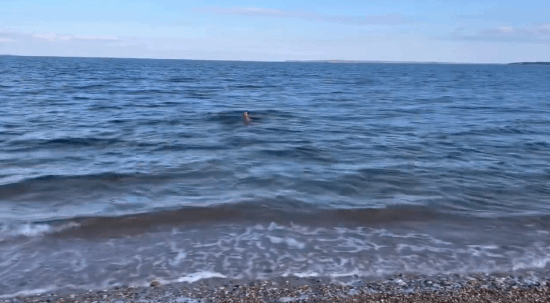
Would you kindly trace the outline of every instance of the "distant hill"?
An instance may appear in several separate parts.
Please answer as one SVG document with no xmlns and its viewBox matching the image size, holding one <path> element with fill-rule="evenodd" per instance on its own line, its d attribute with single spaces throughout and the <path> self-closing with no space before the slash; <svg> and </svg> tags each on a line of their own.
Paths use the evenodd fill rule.
<svg viewBox="0 0 550 303">
<path fill-rule="evenodd" d="M 386 64 L 390 63 L 399 64 L 455 64 L 457 63 L 447 62 L 433 62 L 411 61 L 380 61 L 372 60 L 374 61 L 364 60 L 348 60 L 333 59 L 329 60 L 287 60 L 284 62 L 299 63 L 371 63 L 378 64 L 382 63 Z"/>
<path fill-rule="evenodd" d="M 550 65 L 550 62 L 516 62 L 514 63 L 509 63 L 512 65 Z"/>
</svg>

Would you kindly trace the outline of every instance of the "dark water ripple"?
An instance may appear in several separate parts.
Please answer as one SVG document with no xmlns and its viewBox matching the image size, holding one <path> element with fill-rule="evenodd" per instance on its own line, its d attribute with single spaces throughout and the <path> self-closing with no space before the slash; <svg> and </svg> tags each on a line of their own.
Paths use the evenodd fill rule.
<svg viewBox="0 0 550 303">
<path fill-rule="evenodd" d="M 141 245 L 118 237 L 134 230 L 155 245 L 167 245 L 165 225 L 177 230 L 201 222 L 211 226 L 214 244 L 240 252 L 239 244 L 225 246 L 215 241 L 227 241 L 218 222 L 259 249 L 252 257 L 263 263 L 261 255 L 284 244 L 299 255 L 309 247 L 321 247 L 329 255 L 314 253 L 323 270 L 313 264 L 300 266 L 297 258 L 269 271 L 276 275 L 302 271 L 341 275 L 330 269 L 342 262 L 322 240 L 339 241 L 344 250 L 358 253 L 348 255 L 349 272 L 361 267 L 366 276 L 376 263 L 380 272 L 393 272 L 418 267 L 410 260 L 433 260 L 435 271 L 453 271 L 468 263 L 471 270 L 485 265 L 488 271 L 546 266 L 548 226 L 543 223 L 550 214 L 550 85 L 550 69 L 538 66 L 403 64 L 271 63 L 112 59 L 0 57 L 0 245 L 7 249 L 6 260 L 26 256 L 19 248 L 40 241 L 44 251 L 78 250 L 76 239 L 102 234 L 107 225 L 106 242 L 113 241 L 135 252 Z M 187 248 L 214 258 L 211 263 L 194 259 L 195 270 L 232 275 L 245 265 L 222 259 L 215 250 L 203 250 L 200 241 Z M 59 277 L 85 279 L 77 285 L 102 285 L 98 281 L 86 280 L 96 267 L 88 264 L 61 271 Z M 30 270 L 25 264 L 0 263 L 0 280 L 7 281 Z M 31 282 L 21 287 L 0 283 L 0 291 L 45 288 L 45 280 Z M 403 263 L 396 267 L 370 249 L 379 245 L 396 248 L 386 255 Z M 182 274 L 183 267 L 168 265 L 172 269 L 160 275 L 168 280 Z M 373 239 L 372 247 L 346 246 L 354 239 Z M 82 253 L 74 262 L 99 262 L 98 255 Z M 69 239 L 50 247 L 43 234 Z M 475 232 L 489 227 L 496 236 L 490 241 Z M 153 271 L 133 273 L 136 282 L 150 278 Z M 250 126 L 243 125 L 242 111 L 249 111 L 254 118 Z M 253 265 L 245 276 L 256 277 L 264 270 Z M 468 242 L 490 250 L 482 257 Z M 370 228 L 381 230 L 361 233 L 353 228 Z M 113 251 L 113 265 L 124 256 Z M 62 264 L 45 256 L 41 263 Z M 449 258 L 449 247 L 461 253 Z M 308 242 L 308 235 L 314 235 L 319 243 Z M 326 258 L 334 258 L 334 265 L 323 264 Z M 145 253 L 135 258 L 150 258 Z M 181 247 L 177 241 L 169 247 Z M 412 232 L 423 237 L 407 236 Z"/>
</svg>

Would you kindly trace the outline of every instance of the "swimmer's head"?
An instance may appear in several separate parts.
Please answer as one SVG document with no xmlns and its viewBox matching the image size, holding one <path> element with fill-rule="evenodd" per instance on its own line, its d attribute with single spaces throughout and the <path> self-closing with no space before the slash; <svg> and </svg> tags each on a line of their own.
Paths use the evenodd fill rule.
<svg viewBox="0 0 550 303">
<path fill-rule="evenodd" d="M 246 110 L 243 114 L 243 119 L 245 124 L 247 124 L 251 122 L 251 118 L 248 112 Z"/>
</svg>

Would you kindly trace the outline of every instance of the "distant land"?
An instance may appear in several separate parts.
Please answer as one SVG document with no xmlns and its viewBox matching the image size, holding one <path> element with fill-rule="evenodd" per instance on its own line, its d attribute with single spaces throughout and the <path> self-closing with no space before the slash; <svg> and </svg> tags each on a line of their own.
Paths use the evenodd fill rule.
<svg viewBox="0 0 550 303">
<path fill-rule="evenodd" d="M 509 63 L 512 65 L 550 65 L 550 62 L 516 62 L 514 63 Z"/>
<path fill-rule="evenodd" d="M 288 62 L 311 63 L 385 63 L 408 64 L 459 64 L 461 63 L 445 62 L 433 62 L 411 61 L 394 61 L 362 60 L 344 60 L 332 59 L 330 60 L 287 60 L 284 62 Z"/>
<path fill-rule="evenodd" d="M 77 58 L 100 59 L 123 59 L 166 60 L 177 60 L 200 61 L 218 61 L 241 62 L 291 62 L 298 63 L 345 63 L 390 64 L 427 64 L 474 65 L 478 64 L 487 65 L 550 65 L 550 61 L 548 62 L 541 61 L 537 62 L 523 62 L 501 63 L 485 63 L 463 62 L 428 61 L 396 61 L 374 60 L 345 60 L 339 59 L 317 60 L 295 60 L 273 61 L 265 60 L 267 61 L 245 60 L 224 60 L 202 59 L 176 58 L 160 58 L 138 57 L 111 57 L 107 56 L 103 57 L 85 56 L 62 56 L 50 55 L 46 56 L 36 55 L 24 55 L 2 54 L 0 52 L 0 57 L 27 57 L 50 58 Z"/>
</svg>

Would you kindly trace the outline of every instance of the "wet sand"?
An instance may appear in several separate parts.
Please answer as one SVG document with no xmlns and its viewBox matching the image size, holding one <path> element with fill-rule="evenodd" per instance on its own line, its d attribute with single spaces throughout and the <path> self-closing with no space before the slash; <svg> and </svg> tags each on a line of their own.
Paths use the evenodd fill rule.
<svg viewBox="0 0 550 303">
<path fill-rule="evenodd" d="M 428 277 L 415 277 L 399 275 L 383 280 L 357 280 L 343 284 L 332 282 L 328 279 L 306 278 L 282 278 L 264 281 L 248 281 L 224 279 L 209 279 L 190 284 L 180 283 L 163 285 L 158 281 L 151 281 L 150 286 L 134 287 L 123 286 L 107 290 L 78 292 L 66 291 L 55 294 L 44 294 L 32 296 L 19 296 L 1 299 L 0 302 L 20 303 L 25 302 L 57 302 L 61 303 L 76 302 L 112 302 L 116 303 L 137 302 L 176 302 L 180 303 L 219 302 L 385 302 L 531 302 L 550 302 L 550 279 L 547 274 L 526 273 L 521 275 L 443 275 Z"/>
</svg>

